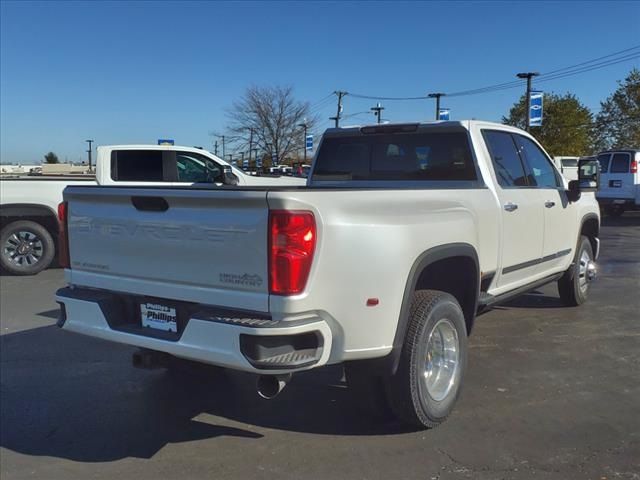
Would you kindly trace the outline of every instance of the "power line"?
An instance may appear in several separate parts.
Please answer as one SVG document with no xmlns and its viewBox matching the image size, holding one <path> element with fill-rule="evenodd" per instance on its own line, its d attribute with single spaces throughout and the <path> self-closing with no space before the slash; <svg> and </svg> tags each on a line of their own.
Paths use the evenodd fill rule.
<svg viewBox="0 0 640 480">
<path fill-rule="evenodd" d="M 575 70 L 542 78 L 537 82 L 549 81 L 567 77 L 599 69 L 638 58 L 640 58 L 640 54 L 634 54 L 626 57 L 606 62 L 601 63 Z"/>
<path fill-rule="evenodd" d="M 599 69 L 638 58 L 640 58 L 640 45 L 639 45 L 573 65 L 564 67 L 541 74 L 537 82 L 549 81 L 567 77 Z M 459 91 L 457 92 L 447 93 L 447 97 L 456 97 L 480 94 L 515 88 L 520 88 L 525 84 L 525 80 L 516 80 L 472 89 Z M 429 98 L 428 95 L 418 96 L 407 96 L 403 97 L 397 96 L 376 96 L 353 93 L 348 94 L 355 98 L 374 100 L 403 101 L 425 100 Z"/>
<path fill-rule="evenodd" d="M 429 98 L 425 96 L 411 97 L 391 97 L 375 96 L 371 96 L 359 94 L 349 93 L 349 96 L 356 98 L 374 100 L 390 100 L 394 101 L 413 100 L 420 100 Z"/>
<path fill-rule="evenodd" d="M 587 61 L 567 67 L 565 67 L 545 73 L 544 76 L 549 75 L 577 67 L 592 63 L 603 59 L 612 57 L 624 53 L 634 50 L 640 49 L 640 45 L 632 47 L 610 54 L 600 57 Z"/>
<path fill-rule="evenodd" d="M 618 56 L 623 53 L 624 53 L 640 49 L 640 45 L 639 45 L 593 59 L 573 65 L 561 68 L 544 73 L 540 75 L 541 78 L 550 76 L 561 72 L 564 73 L 568 70 L 583 66 L 594 66 L 593 63 L 603 59 Z M 521 86 L 524 82 L 516 80 L 474 89 L 451 93 L 447 96 L 462 96 L 500 90 L 513 88 Z M 627 58 L 619 60 L 625 62 Z M 620 59 L 612 59 L 612 61 L 618 60 Z M 634 55 L 638 52 L 635 52 L 631 55 Z"/>
<path fill-rule="evenodd" d="M 310 105 L 310 108 L 314 108 L 319 104 L 324 102 L 327 100 L 333 99 L 334 94 L 333 92 L 331 93 L 319 100 L 313 104 Z"/>
<path fill-rule="evenodd" d="M 342 116 L 342 119 L 345 119 L 357 116 L 364 114 L 369 114 L 372 112 L 368 111 L 360 111 L 362 112 L 358 112 Z"/>
<path fill-rule="evenodd" d="M 309 107 L 310 114 L 311 113 L 317 113 L 319 112 L 333 103 L 334 94 L 332 92 L 331 94 L 319 101 Z"/>
<path fill-rule="evenodd" d="M 322 110 L 333 103 L 333 99 L 327 99 L 327 100 L 310 109 L 311 112 L 316 112 Z"/>
</svg>

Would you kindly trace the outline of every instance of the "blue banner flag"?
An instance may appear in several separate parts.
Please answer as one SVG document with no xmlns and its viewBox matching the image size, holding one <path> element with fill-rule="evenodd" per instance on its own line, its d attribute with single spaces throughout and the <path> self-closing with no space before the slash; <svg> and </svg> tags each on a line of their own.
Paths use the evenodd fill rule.
<svg viewBox="0 0 640 480">
<path fill-rule="evenodd" d="M 543 95 L 544 95 L 542 91 L 530 91 L 529 108 L 529 126 L 542 126 L 543 116 Z"/>
<path fill-rule="evenodd" d="M 450 109 L 448 108 L 440 108 L 438 114 L 438 119 L 441 120 L 447 121 L 450 120 Z"/>
</svg>

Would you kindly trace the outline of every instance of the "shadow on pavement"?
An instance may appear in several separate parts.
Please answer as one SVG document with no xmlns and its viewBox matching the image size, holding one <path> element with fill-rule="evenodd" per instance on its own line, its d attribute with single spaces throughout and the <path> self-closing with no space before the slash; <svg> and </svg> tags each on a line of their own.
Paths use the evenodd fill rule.
<svg viewBox="0 0 640 480">
<path fill-rule="evenodd" d="M 619 227 L 640 226 L 640 212 L 625 212 L 622 216 L 618 217 L 614 217 L 606 215 L 601 217 L 601 225 L 609 227 Z"/>
<path fill-rule="evenodd" d="M 60 310 L 59 308 L 41 312 L 36 314 L 36 315 L 41 317 L 46 318 L 57 320 L 59 318 Z"/>
<path fill-rule="evenodd" d="M 495 307 L 496 309 L 513 308 L 531 308 L 535 309 L 544 308 L 566 308 L 557 296 L 549 296 L 537 291 L 535 291 L 516 298 L 506 303 L 502 306 Z"/>
<path fill-rule="evenodd" d="M 0 265 L 0 277 L 4 276 L 9 277 L 19 277 L 23 275 L 18 275 L 8 271 Z M 52 263 L 47 269 L 46 269 L 42 271 L 51 270 L 60 270 L 61 268 L 57 263 L 57 261 L 55 258 Z M 30 275 L 26 275 L 27 278 Z M 37 272 L 40 273 L 42 272 Z M 37 275 L 39 274 L 34 274 Z"/>
<path fill-rule="evenodd" d="M 276 400 L 261 400 L 255 392 L 255 376 L 247 374 L 217 374 L 213 372 L 177 377 L 163 370 L 144 371 L 132 368 L 130 359 L 133 349 L 61 331 L 54 325 L 0 336 L 1 381 L 0 428 L 0 446 L 27 455 L 50 456 L 85 462 L 112 461 L 128 457 L 151 458 L 166 444 L 229 436 L 258 440 L 269 434 L 256 432 L 254 427 L 322 434 L 355 435 L 379 435 L 407 432 L 396 424 L 381 424 L 356 411 L 342 378 L 342 368 L 326 368 L 298 375 Z"/>
</svg>

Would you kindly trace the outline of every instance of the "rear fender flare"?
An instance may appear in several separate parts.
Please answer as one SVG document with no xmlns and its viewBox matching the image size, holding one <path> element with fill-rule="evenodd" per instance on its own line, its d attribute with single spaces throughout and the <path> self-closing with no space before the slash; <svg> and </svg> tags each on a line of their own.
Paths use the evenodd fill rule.
<svg viewBox="0 0 640 480">
<path fill-rule="evenodd" d="M 467 308 L 464 315 L 472 317 L 466 319 L 470 326 L 473 322 L 477 309 L 480 284 L 479 277 L 479 262 L 477 252 L 472 245 L 465 243 L 453 243 L 434 247 L 422 253 L 413 263 L 406 283 L 396 331 L 394 338 L 392 351 L 387 357 L 389 373 L 393 374 L 397 370 L 406 332 L 409 322 L 409 313 L 414 291 L 421 274 L 430 265 L 438 261 L 456 257 L 469 257 L 473 262 L 476 269 L 476 283 L 472 286 L 474 293 L 472 308 Z"/>
</svg>

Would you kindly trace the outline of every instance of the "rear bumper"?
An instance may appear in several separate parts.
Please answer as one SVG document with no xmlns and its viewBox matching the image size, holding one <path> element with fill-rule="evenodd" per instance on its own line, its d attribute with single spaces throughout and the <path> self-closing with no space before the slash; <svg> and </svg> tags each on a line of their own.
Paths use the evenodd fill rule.
<svg viewBox="0 0 640 480">
<path fill-rule="evenodd" d="M 294 372 L 322 366 L 328 362 L 332 345 L 332 334 L 327 322 L 312 313 L 305 315 L 297 315 L 294 320 L 273 321 L 268 318 L 249 318 L 246 313 L 232 316 L 228 312 L 218 315 L 192 308 L 179 330 L 178 334 L 150 331 L 137 325 L 136 317 L 122 305 L 122 295 L 99 290 L 76 288 L 62 288 L 56 294 L 56 300 L 61 306 L 61 316 L 58 325 L 65 330 L 111 341 L 167 353 L 175 356 L 200 362 L 248 372 L 273 374 Z"/>
<path fill-rule="evenodd" d="M 616 206 L 623 207 L 629 209 L 640 209 L 640 204 L 637 204 L 635 198 L 627 198 L 605 197 L 598 197 L 597 200 L 601 207 Z"/>
</svg>

